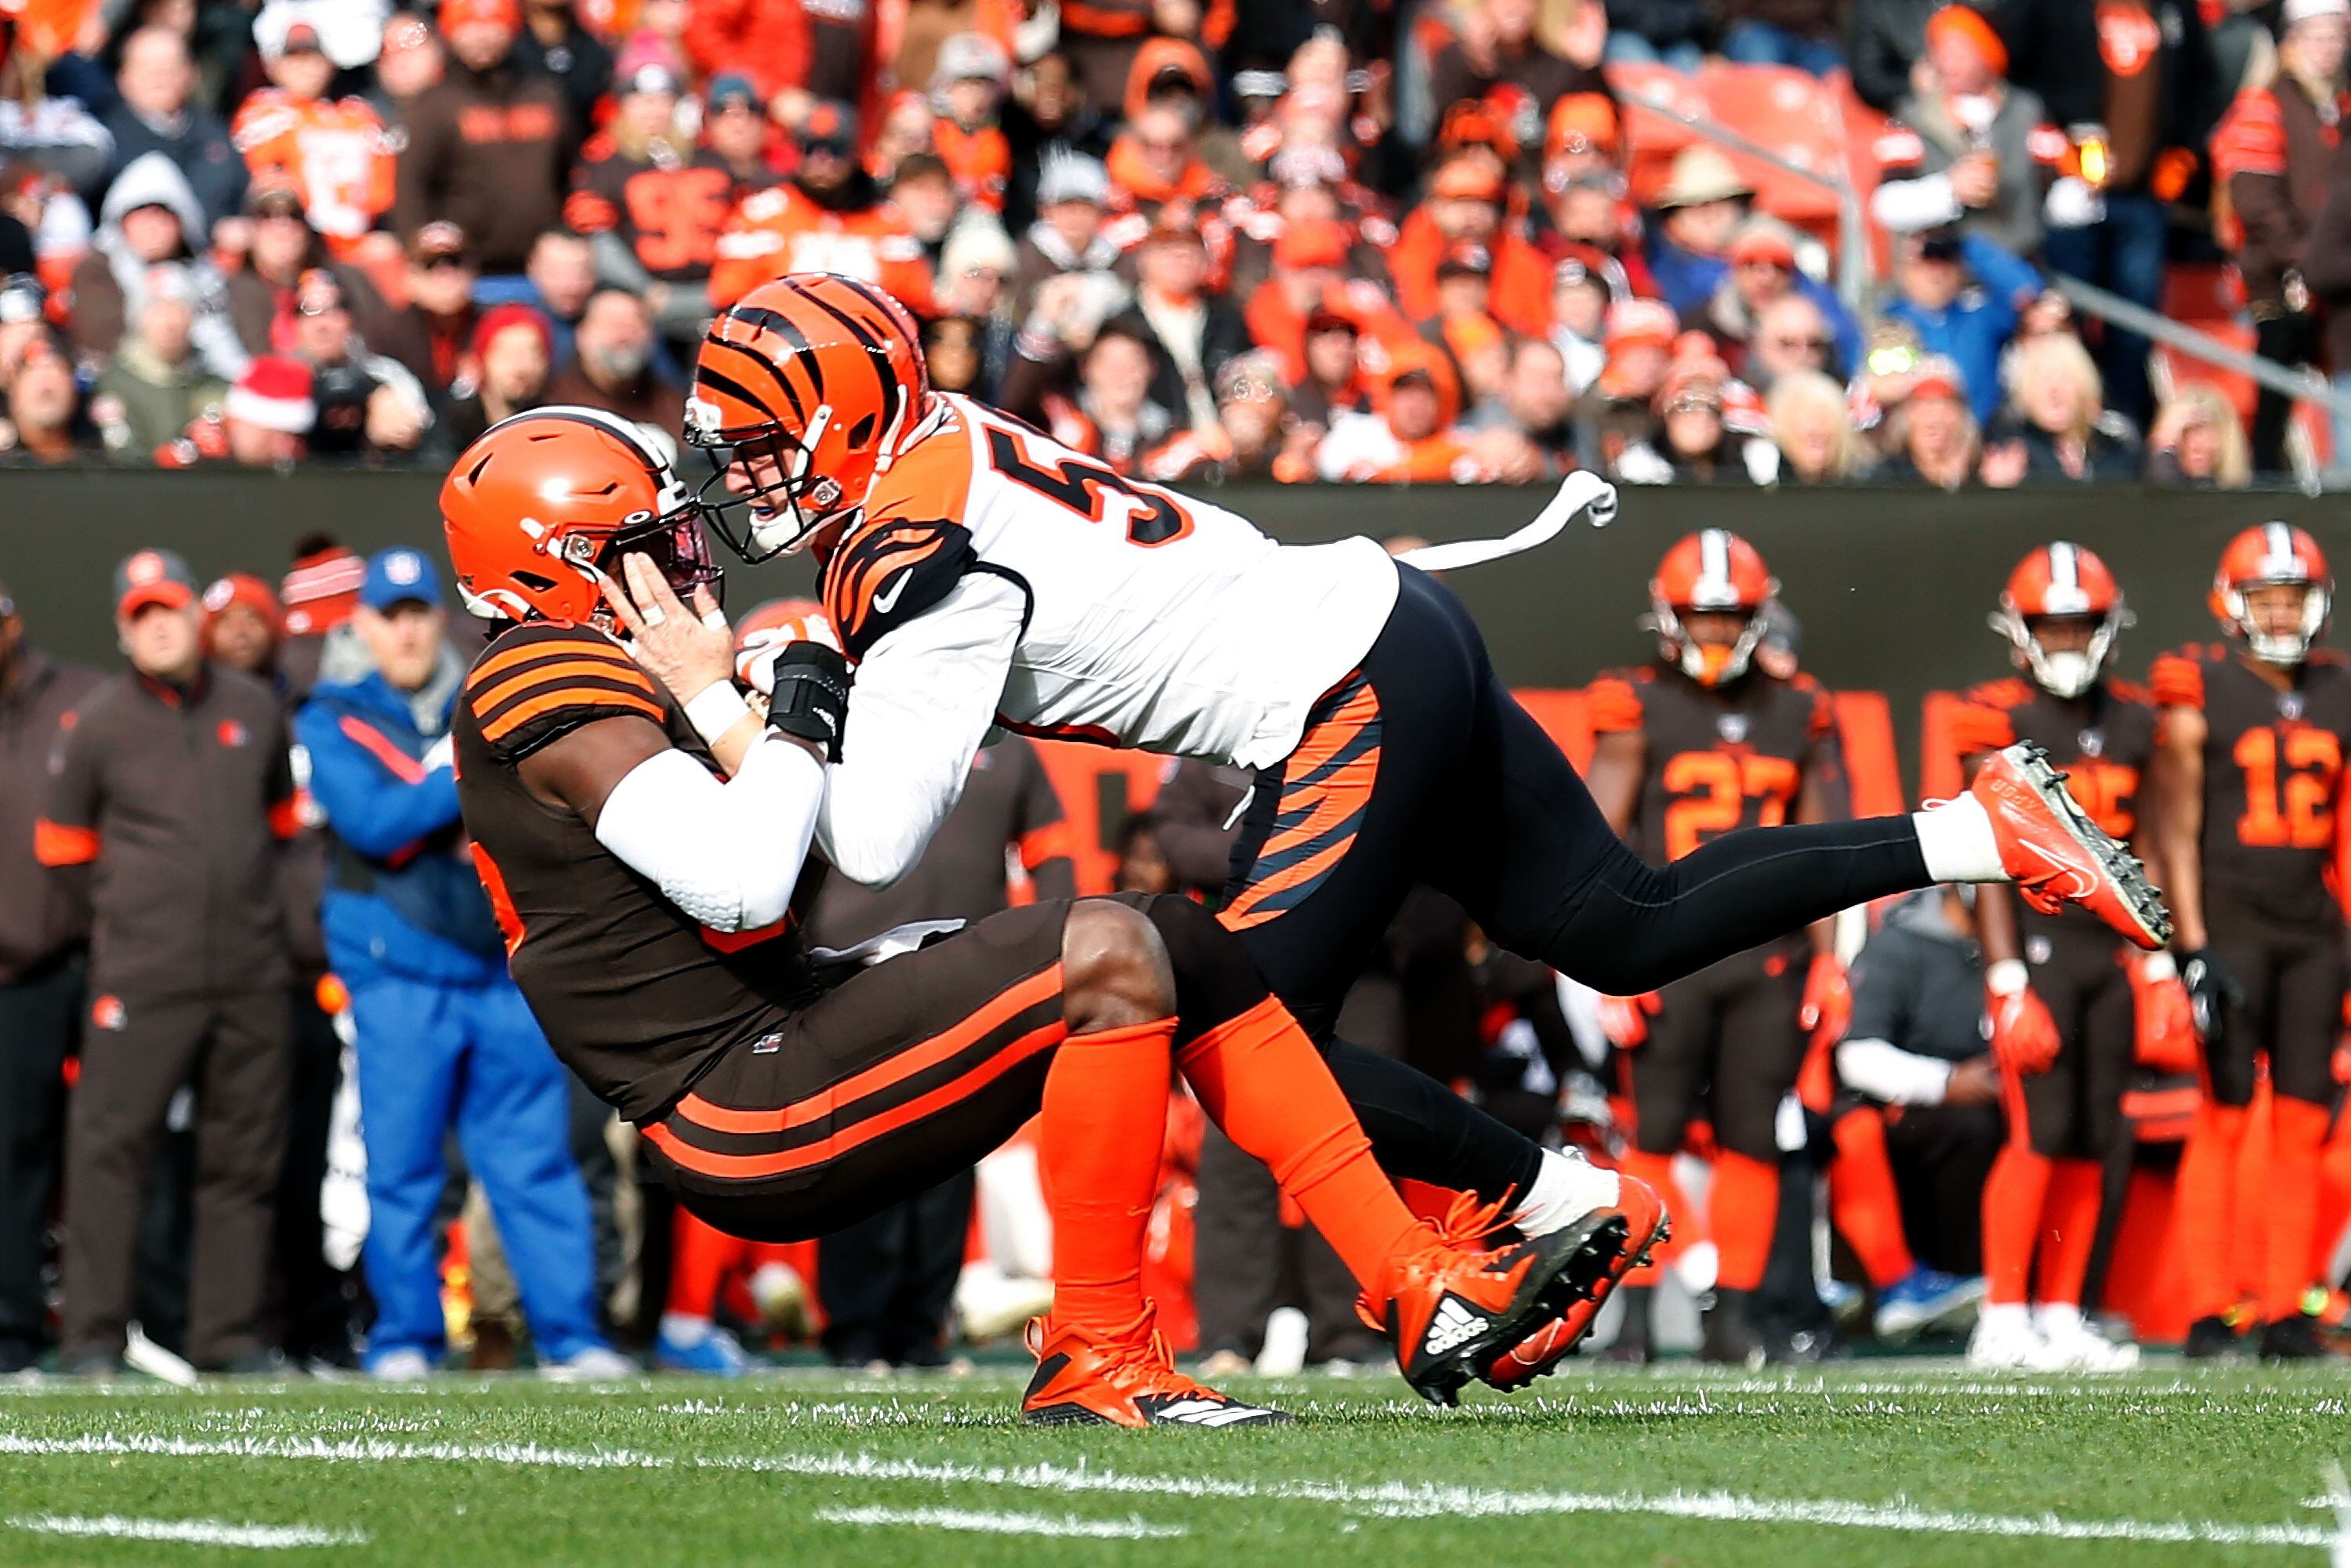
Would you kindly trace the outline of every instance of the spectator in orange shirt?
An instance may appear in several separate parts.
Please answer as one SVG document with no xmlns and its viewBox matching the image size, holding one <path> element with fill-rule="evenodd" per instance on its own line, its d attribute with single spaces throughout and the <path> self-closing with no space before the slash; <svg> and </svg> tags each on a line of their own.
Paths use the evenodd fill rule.
<svg viewBox="0 0 2351 1568">
<path fill-rule="evenodd" d="M 1549 333 L 1551 267 L 1527 239 L 1505 220 L 1505 183 L 1489 152 L 1473 152 L 1458 154 L 1438 170 L 1427 187 L 1426 199 L 1405 218 L 1388 260 L 1400 308 L 1410 319 L 1425 322 L 1438 312 L 1437 271 L 1448 250 L 1465 243 L 1482 246 L 1491 253 L 1492 314 L 1507 327 L 1531 337 Z"/>
<path fill-rule="evenodd" d="M 713 308 L 724 308 L 760 284 L 794 271 L 827 271 L 877 284 L 920 315 L 932 308 L 932 284 L 922 247 L 900 216 L 880 201 L 872 178 L 856 162 L 857 118 L 844 103 L 824 103 L 812 110 L 802 125 L 800 164 L 787 183 L 744 198 L 719 240 L 709 285 Z"/>
<path fill-rule="evenodd" d="M 1001 212 L 1011 169 L 1010 145 L 999 123 L 999 110 L 1009 81 L 1010 61 L 1000 45 L 978 33 L 954 34 L 942 44 L 930 90 L 935 119 L 932 133 L 935 149 L 953 176 L 958 193 L 966 203 L 994 212 Z"/>
<path fill-rule="evenodd" d="M 231 138 L 255 176 L 274 166 L 288 172 L 300 193 L 307 217 L 338 256 L 347 256 L 392 205 L 396 174 L 395 151 L 375 110 L 360 98 L 327 99 L 336 71 L 313 25 L 277 6 L 266 6 L 253 23 L 256 41 L 271 85 L 246 97 L 231 123 Z"/>
<path fill-rule="evenodd" d="M 683 38 L 695 70 L 706 78 L 732 72 L 746 75 L 756 84 L 763 102 L 774 113 L 779 95 L 806 86 L 810 64 L 810 30 L 800 0 L 696 0 L 688 10 Z"/>
<path fill-rule="evenodd" d="M 1214 211 L 1229 195 L 1229 188 L 1199 155 L 1196 120 L 1174 99 L 1155 101 L 1128 121 L 1128 129 L 1114 141 L 1106 162 L 1122 244 L 1130 246 L 1139 242 L 1166 207 L 1174 206 L 1204 215 L 1203 235 L 1212 250 L 1229 249 L 1229 236 Z"/>
</svg>

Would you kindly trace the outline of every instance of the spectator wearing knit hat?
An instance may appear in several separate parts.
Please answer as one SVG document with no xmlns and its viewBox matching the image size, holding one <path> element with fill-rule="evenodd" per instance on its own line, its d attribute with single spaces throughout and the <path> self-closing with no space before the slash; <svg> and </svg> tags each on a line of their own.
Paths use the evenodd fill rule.
<svg viewBox="0 0 2351 1568">
<path fill-rule="evenodd" d="M 444 78 L 406 107 L 401 122 L 408 141 L 400 155 L 393 217 L 402 237 L 410 240 L 429 222 L 445 218 L 459 224 L 473 240 L 486 274 L 519 274 L 537 236 L 558 226 L 573 134 L 564 88 L 553 79 L 527 73 L 513 57 L 521 16 L 517 0 L 442 0 L 438 22 L 451 56 Z"/>
<path fill-rule="evenodd" d="M 303 455 L 318 411 L 312 393 L 312 376 L 309 367 L 298 360 L 264 355 L 252 361 L 225 397 L 223 409 L 227 456 L 245 466 L 273 466 L 289 464 Z"/>
<path fill-rule="evenodd" d="M 2017 256 L 2032 256 L 2042 246 L 2043 204 L 2065 147 L 2064 133 L 2052 124 L 2038 96 L 2006 80 L 2007 47 L 1983 14 L 1965 5 L 1945 5 L 1932 14 L 1923 28 L 1925 60 L 1919 87 L 1903 96 L 1894 120 L 1870 150 L 1881 173 L 1870 211 L 1878 223 L 1901 234 L 1952 225 L 1981 235 Z"/>
<path fill-rule="evenodd" d="M 1103 228 L 1110 203 L 1110 178 L 1102 162 L 1081 153 L 1056 152 L 1048 157 L 1034 186 L 1038 216 L 1018 240 L 1013 287 L 1015 311 L 1025 316 L 1033 306 L 1040 285 L 1064 273 L 1091 273 L 1123 290 L 1113 271 L 1122 254 L 1120 246 Z"/>
<path fill-rule="evenodd" d="M 443 419 L 435 424 L 428 460 L 448 463 L 496 422 L 544 403 L 552 364 L 553 337 L 546 319 L 539 311 L 525 304 L 506 304 L 486 310 L 475 327 L 460 382 L 461 391 Z"/>
</svg>

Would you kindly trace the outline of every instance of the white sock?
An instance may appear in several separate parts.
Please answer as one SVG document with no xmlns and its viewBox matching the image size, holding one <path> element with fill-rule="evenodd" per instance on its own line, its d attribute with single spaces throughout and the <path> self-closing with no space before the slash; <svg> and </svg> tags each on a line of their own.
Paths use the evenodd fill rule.
<svg viewBox="0 0 2351 1568">
<path fill-rule="evenodd" d="M 1979 1308 L 1979 1325 L 1987 1333 L 2032 1332 L 2032 1308 L 2025 1303 L 1987 1303 Z"/>
<path fill-rule="evenodd" d="M 1543 1149 L 1539 1172 L 1518 1208 L 1510 1215 L 1510 1222 L 1529 1237 L 1553 1233 L 1597 1208 L 1614 1207 L 1620 1198 L 1617 1173 L 1593 1166 L 1581 1155 Z"/>
<path fill-rule="evenodd" d="M 1936 883 L 1998 883 L 2011 880 L 2001 862 L 1997 841 L 1986 810 L 1972 794 L 1964 794 L 1912 815 L 1928 875 Z"/>
<path fill-rule="evenodd" d="M 2079 1303 L 2064 1302 L 2043 1302 L 2035 1308 L 2035 1326 L 2044 1338 L 2053 1339 L 2077 1334 L 2084 1330 L 2085 1322 Z"/>
<path fill-rule="evenodd" d="M 712 1322 L 707 1318 L 673 1312 L 665 1312 L 661 1318 L 660 1333 L 672 1343 L 683 1346 L 691 1346 L 702 1343 L 712 1332 Z"/>
</svg>

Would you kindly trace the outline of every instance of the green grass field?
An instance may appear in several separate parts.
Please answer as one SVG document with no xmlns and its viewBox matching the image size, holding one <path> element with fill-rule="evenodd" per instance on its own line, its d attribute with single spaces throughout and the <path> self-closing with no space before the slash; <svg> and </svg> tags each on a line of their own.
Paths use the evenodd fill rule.
<svg viewBox="0 0 2351 1568">
<path fill-rule="evenodd" d="M 0 1391 L 0 1564 L 282 1563 L 716 1568 L 736 1564 L 1132 1563 L 1494 1568 L 1503 1564 L 2000 1564 L 2325 1563 L 2337 1528 L 2325 1476 L 2351 1446 L 2351 1366 L 2304 1372 L 2153 1370 L 2099 1381 L 1986 1380 L 1928 1364 L 1877 1363 L 1801 1376 L 1573 1371 L 1513 1401 L 1478 1396 L 1450 1414 L 1420 1406 L 1395 1379 L 1234 1385 L 1286 1404 L 1304 1419 L 1288 1430 L 1034 1433 L 1013 1423 L 1014 1376 L 880 1382 L 798 1373 L 744 1384 L 669 1379 L 596 1388 L 454 1380 L 406 1390 L 324 1384 Z"/>
</svg>

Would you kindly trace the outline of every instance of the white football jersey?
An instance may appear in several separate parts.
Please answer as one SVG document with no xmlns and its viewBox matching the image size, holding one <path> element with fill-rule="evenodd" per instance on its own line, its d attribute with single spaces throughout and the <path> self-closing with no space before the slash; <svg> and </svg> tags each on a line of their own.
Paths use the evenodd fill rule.
<svg viewBox="0 0 2351 1568">
<path fill-rule="evenodd" d="M 1254 768 L 1275 763 L 1297 746 L 1314 702 L 1355 667 L 1383 629 L 1398 594 L 1397 569 L 1378 543 L 1362 537 L 1314 547 L 1279 545 L 1234 512 L 1113 473 L 1102 464 L 965 397 L 941 394 L 928 431 L 875 484 L 862 520 L 826 564 L 824 602 L 853 657 L 915 614 L 955 612 L 946 599 L 967 573 L 991 574 L 1019 585 L 1028 607 L 998 706 L 997 725 L 1026 734 L 1078 738 Z"/>
</svg>

